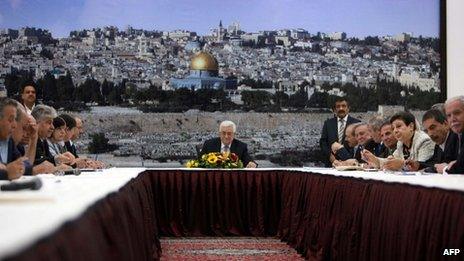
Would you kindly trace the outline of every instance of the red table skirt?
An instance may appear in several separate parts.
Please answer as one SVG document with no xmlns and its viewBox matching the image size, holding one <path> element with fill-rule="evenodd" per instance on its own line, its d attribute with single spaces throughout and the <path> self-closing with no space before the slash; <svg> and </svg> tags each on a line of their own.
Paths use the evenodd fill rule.
<svg viewBox="0 0 464 261">
<path fill-rule="evenodd" d="M 464 193 L 402 184 L 282 170 L 269 171 L 223 170 L 188 171 L 184 170 L 148 170 L 127 184 L 123 189 L 98 202 L 84 213 L 82 217 L 66 224 L 56 232 L 25 251 L 11 258 L 15 260 L 153 260 L 159 257 L 161 251 L 158 238 L 164 236 L 276 236 L 287 242 L 306 258 L 312 260 L 428 260 L 451 259 L 443 254 L 445 249 L 461 248 L 461 259 L 464 254 Z"/>
</svg>

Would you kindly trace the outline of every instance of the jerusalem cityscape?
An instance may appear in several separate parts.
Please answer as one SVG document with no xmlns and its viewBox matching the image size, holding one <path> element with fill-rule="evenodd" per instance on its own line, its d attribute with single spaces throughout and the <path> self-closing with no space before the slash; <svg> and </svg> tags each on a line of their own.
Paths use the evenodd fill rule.
<svg viewBox="0 0 464 261">
<path fill-rule="evenodd" d="M 54 38 L 48 30 L 30 27 L 0 30 L 0 92 L 17 93 L 21 81 L 27 79 L 37 82 L 39 102 L 52 102 L 62 110 L 74 110 L 85 119 L 86 136 L 78 145 L 82 153 L 88 153 L 87 148 L 93 134 L 104 133 L 109 142 L 116 146 L 116 150 L 95 157 L 105 158 L 115 166 L 158 166 L 162 163 L 168 166 L 178 166 L 197 156 L 197 146 L 207 139 L 216 136 L 218 123 L 227 119 L 235 121 L 238 126 L 237 137 L 247 142 L 251 151 L 264 166 L 289 165 L 318 165 L 318 142 L 323 121 L 331 116 L 330 100 L 336 96 L 345 96 L 360 100 L 352 103 L 352 110 L 356 112 L 359 118 L 367 120 L 378 112 L 378 106 L 407 106 L 419 112 L 440 100 L 440 64 L 439 39 L 401 32 L 395 35 L 369 36 L 363 38 L 351 37 L 344 32 L 310 32 L 302 28 L 248 32 L 237 22 L 226 24 L 221 19 L 204 35 L 186 30 L 165 31 L 138 29 L 128 26 L 122 29 L 112 26 L 71 31 L 67 37 Z M 206 106 L 191 101 L 204 89 L 219 91 L 207 97 Z M 371 107 L 360 107 L 361 101 L 375 96 Z M 68 101 L 60 98 L 65 96 L 73 104 L 78 104 L 78 109 L 66 107 Z M 388 87 L 390 91 L 387 98 L 381 92 Z M 427 97 L 417 101 L 414 97 Z"/>
</svg>

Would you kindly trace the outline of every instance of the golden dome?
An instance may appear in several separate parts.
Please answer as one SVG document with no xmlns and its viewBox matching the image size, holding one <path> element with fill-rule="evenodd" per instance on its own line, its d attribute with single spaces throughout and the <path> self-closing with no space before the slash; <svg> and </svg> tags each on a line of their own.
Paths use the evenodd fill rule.
<svg viewBox="0 0 464 261">
<path fill-rule="evenodd" d="M 206 52 L 200 51 L 193 56 L 190 65 L 190 69 L 193 70 L 214 71 L 218 71 L 218 65 L 216 59 L 210 54 Z"/>
</svg>

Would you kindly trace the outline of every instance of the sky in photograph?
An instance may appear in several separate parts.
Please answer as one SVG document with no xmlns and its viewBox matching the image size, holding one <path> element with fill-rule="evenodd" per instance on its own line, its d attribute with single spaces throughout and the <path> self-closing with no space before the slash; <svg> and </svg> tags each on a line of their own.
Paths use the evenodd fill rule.
<svg viewBox="0 0 464 261">
<path fill-rule="evenodd" d="M 303 28 L 311 33 L 344 31 L 349 36 L 364 37 L 370 35 L 393 35 L 403 32 L 409 32 L 416 36 L 420 35 L 437 37 L 439 33 L 439 0 L 249 0 L 89 0 L 0 0 L 0 28 L 36 27 L 50 30 L 54 37 L 67 37 L 70 31 L 113 25 L 123 29 L 130 25 L 135 28 L 150 30 L 167 30 L 184 29 L 197 32 L 201 35 L 209 34 L 211 28 L 216 27 L 221 19 L 225 27 L 233 22 L 239 22 L 242 30 L 249 32 L 264 30 Z"/>
</svg>

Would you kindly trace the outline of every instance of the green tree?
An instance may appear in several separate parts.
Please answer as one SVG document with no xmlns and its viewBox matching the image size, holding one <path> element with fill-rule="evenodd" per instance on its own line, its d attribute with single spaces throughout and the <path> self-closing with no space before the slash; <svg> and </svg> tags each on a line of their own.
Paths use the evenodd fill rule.
<svg viewBox="0 0 464 261">
<path fill-rule="evenodd" d="M 255 109 L 260 108 L 264 106 L 270 105 L 270 100 L 271 96 L 269 92 L 265 91 L 244 91 L 241 93 L 242 97 L 241 99 L 245 103 L 243 104 L 251 109 Z"/>
<path fill-rule="evenodd" d="M 60 76 L 56 82 L 57 94 L 57 101 L 74 101 L 74 93 L 75 87 L 71 76 L 69 72 L 67 72 L 65 76 Z"/>
<path fill-rule="evenodd" d="M 115 150 L 118 146 L 111 144 L 109 144 L 109 139 L 107 138 L 106 137 L 104 133 L 94 133 L 90 135 L 91 139 L 91 143 L 90 141 L 88 148 L 89 152 L 94 154 L 107 152 Z"/>
<path fill-rule="evenodd" d="M 108 102 L 108 98 L 112 90 L 113 88 L 114 90 L 114 83 L 112 82 L 110 82 L 105 79 L 101 85 L 101 91 L 102 95 L 104 98 L 105 103 Z"/>
<path fill-rule="evenodd" d="M 57 91 L 56 80 L 53 75 L 49 72 L 47 72 L 43 78 L 42 84 L 43 92 L 43 100 L 46 101 L 56 101 L 57 99 Z"/>
<path fill-rule="evenodd" d="M 280 92 L 276 92 L 272 97 L 272 99 L 274 103 L 275 104 L 281 108 L 284 107 L 288 107 L 289 103 L 289 95 L 282 91 L 278 91 Z"/>
<path fill-rule="evenodd" d="M 296 108 L 304 108 L 306 105 L 308 101 L 308 97 L 307 92 L 304 91 L 304 90 L 300 90 L 290 96 L 289 99 L 289 106 Z"/>
</svg>

